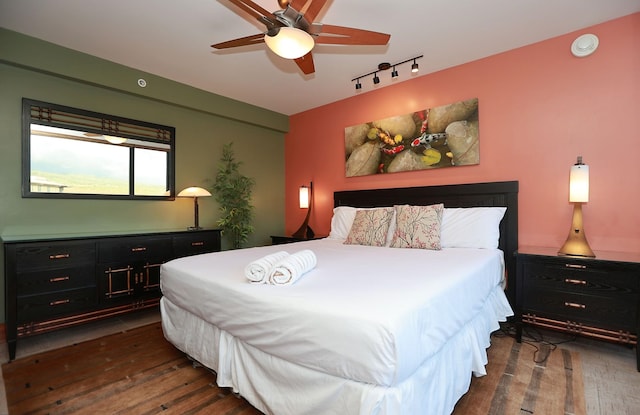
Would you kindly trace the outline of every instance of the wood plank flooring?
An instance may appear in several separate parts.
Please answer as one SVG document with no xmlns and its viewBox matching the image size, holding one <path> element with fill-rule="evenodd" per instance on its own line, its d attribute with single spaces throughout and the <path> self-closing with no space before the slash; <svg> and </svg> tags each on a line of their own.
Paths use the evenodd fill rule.
<svg viewBox="0 0 640 415">
<path fill-rule="evenodd" d="M 635 415 L 640 413 L 640 373 L 636 372 L 635 350 L 619 345 L 578 337 L 575 341 L 562 344 L 563 348 L 579 351 L 582 361 L 587 415 Z M 17 358 L 46 350 L 50 350 L 136 327 L 160 320 L 159 312 L 155 311 L 146 311 L 129 315 L 25 339 L 19 341 Z M 0 382 L 0 414 L 7 414 L 5 385 Z M 546 331 L 542 332 L 546 340 L 557 341 L 564 341 L 568 339 L 566 335 Z M 0 362 L 5 362 L 9 359 L 6 344 L 0 344 Z"/>
</svg>

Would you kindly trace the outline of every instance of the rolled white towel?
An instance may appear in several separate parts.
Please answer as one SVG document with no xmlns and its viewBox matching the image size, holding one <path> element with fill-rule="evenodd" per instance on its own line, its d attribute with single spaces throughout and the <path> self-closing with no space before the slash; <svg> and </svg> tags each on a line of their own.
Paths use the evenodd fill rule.
<svg viewBox="0 0 640 415">
<path fill-rule="evenodd" d="M 302 250 L 286 257 L 278 262 L 273 268 L 269 277 L 269 283 L 276 285 L 287 285 L 292 284 L 298 280 L 301 276 L 315 267 L 317 263 L 317 259 L 313 251 L 309 250 Z"/>
<path fill-rule="evenodd" d="M 288 252 L 284 251 L 279 251 L 274 253 L 267 255 L 249 263 L 245 268 L 245 275 L 252 283 L 267 283 L 271 272 L 275 264 L 284 258 L 289 256 Z"/>
</svg>

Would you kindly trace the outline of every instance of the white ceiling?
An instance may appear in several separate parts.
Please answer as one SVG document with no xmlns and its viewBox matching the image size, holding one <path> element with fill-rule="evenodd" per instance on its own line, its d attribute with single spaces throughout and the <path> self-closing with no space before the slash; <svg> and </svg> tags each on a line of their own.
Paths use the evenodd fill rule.
<svg viewBox="0 0 640 415">
<path fill-rule="evenodd" d="M 212 50 L 211 44 L 263 32 L 265 28 L 251 17 L 246 16 L 227 0 L 0 0 L 0 26 L 6 28 L 211 92 L 289 115 L 355 95 L 353 78 L 375 70 L 380 62 L 393 63 L 421 55 L 419 76 L 543 40 L 640 11 L 640 0 L 338 0 L 329 0 L 315 21 L 323 23 L 367 29 L 392 34 L 387 46 L 352 46 L 318 45 L 313 49 L 316 74 L 303 75 L 293 61 L 284 60 L 270 52 L 264 44 L 221 51 Z M 409 64 L 398 66 L 399 82 L 412 78 Z M 253 0 L 270 12 L 278 9 L 277 0 Z M 380 74 L 381 82 L 376 88 L 392 84 L 388 71 Z M 374 88 L 370 76 L 363 80 L 362 94 Z"/>
</svg>

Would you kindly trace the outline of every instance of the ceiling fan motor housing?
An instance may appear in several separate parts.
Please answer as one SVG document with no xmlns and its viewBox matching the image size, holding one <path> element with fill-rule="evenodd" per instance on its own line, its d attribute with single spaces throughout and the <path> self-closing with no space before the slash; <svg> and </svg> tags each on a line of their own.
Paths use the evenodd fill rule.
<svg viewBox="0 0 640 415">
<path fill-rule="evenodd" d="M 287 6 L 285 10 L 279 10 L 273 13 L 279 23 L 280 23 L 284 26 L 294 27 L 302 30 L 308 32 L 310 27 L 309 22 L 305 19 L 303 14 L 300 13 L 292 8 Z"/>
</svg>

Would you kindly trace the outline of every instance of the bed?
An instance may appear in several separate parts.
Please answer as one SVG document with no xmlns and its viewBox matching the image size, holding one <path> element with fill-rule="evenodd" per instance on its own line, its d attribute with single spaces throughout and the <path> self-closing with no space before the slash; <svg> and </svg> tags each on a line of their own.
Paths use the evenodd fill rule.
<svg viewBox="0 0 640 415">
<path fill-rule="evenodd" d="M 514 253 L 517 248 L 517 182 L 503 182 L 335 192 L 331 236 L 323 239 L 199 255 L 170 261 L 161 267 L 161 311 L 164 336 L 181 351 L 217 373 L 217 385 L 232 388 L 265 414 L 338 414 L 342 415 L 449 414 L 469 387 L 472 374 L 483 376 L 491 333 L 512 314 L 508 299 L 513 299 Z M 245 276 L 245 267 L 251 261 L 284 250 L 290 253 L 311 250 L 318 264 L 291 285 L 251 284 Z M 433 249 L 406 249 L 388 246 L 391 236 L 400 234 L 402 211 L 397 205 L 420 211 L 440 212 L 442 240 Z M 392 207 L 398 226 L 388 230 L 383 247 L 359 243 L 347 229 L 372 212 L 356 213 L 378 207 Z M 482 232 L 484 223 L 496 232 Z M 459 224 L 473 231 L 464 233 Z M 349 215 L 359 216 L 352 223 Z M 483 220 L 489 212 L 492 220 Z"/>
</svg>

